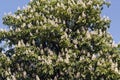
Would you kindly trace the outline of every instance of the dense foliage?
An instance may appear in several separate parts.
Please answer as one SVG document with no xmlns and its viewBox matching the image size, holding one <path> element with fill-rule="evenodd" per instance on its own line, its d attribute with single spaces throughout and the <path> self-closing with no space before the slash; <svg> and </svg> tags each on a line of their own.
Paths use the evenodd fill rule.
<svg viewBox="0 0 120 80">
<path fill-rule="evenodd" d="M 2 49 L 6 47 L 1 47 L 0 60 L 0 80 L 79 80 L 120 80 L 120 46 L 114 44 L 113 40 L 111 36 L 107 31 L 110 25 L 110 19 L 105 16 L 101 16 L 101 12 L 105 4 L 109 7 L 109 3 L 104 0 L 34 0 L 30 1 L 28 5 L 22 9 L 18 9 L 14 14 L 8 14 L 3 17 L 3 24 L 7 25 L 9 29 L 8 31 L 2 30 L 0 32 L 0 41 L 4 43 L 4 45 L 8 47 L 8 50 L 3 51 Z"/>
</svg>

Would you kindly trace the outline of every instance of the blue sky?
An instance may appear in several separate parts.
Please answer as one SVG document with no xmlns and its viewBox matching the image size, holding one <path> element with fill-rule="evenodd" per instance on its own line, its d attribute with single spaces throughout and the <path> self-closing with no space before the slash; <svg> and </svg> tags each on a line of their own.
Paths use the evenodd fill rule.
<svg viewBox="0 0 120 80">
<path fill-rule="evenodd" d="M 111 4 L 110 8 L 106 8 L 103 10 L 103 14 L 104 14 L 110 17 L 111 21 L 112 21 L 111 24 L 109 31 L 113 37 L 113 38 L 116 43 L 120 42 L 120 0 L 108 0 L 112 3 Z"/>
<path fill-rule="evenodd" d="M 113 37 L 114 40 L 117 44 L 120 40 L 120 0 L 108 0 L 111 1 L 111 5 L 110 8 L 105 8 L 103 11 L 103 15 L 109 16 L 112 21 L 111 23 L 111 27 L 110 27 L 109 31 Z M 29 1 L 30 0 L 1 0 L 0 7 L 0 28 L 6 28 L 2 23 L 2 18 L 4 15 L 4 13 L 13 12 L 15 12 L 16 11 L 18 6 L 20 6 L 22 9 L 22 6 L 26 5 Z"/>
</svg>

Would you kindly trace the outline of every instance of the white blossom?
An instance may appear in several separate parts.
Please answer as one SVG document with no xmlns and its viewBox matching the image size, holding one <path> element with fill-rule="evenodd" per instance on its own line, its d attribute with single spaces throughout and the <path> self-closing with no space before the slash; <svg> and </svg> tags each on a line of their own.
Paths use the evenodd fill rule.
<svg viewBox="0 0 120 80">
<path fill-rule="evenodd" d="M 34 36 L 33 35 L 30 31 L 30 36 Z"/>
<path fill-rule="evenodd" d="M 26 5 L 27 9 L 28 9 L 32 8 L 31 7 L 29 4 L 27 7 Z"/>
<path fill-rule="evenodd" d="M 62 22 L 60 18 L 59 17 L 58 21 L 60 24 Z"/>
<path fill-rule="evenodd" d="M 65 24 L 65 20 L 63 20 L 63 24 Z"/>
<path fill-rule="evenodd" d="M 16 28 L 16 32 L 22 31 L 20 29 L 20 28 Z"/>
<path fill-rule="evenodd" d="M 69 63 L 69 59 L 67 57 L 64 61 L 67 63 Z"/>
<path fill-rule="evenodd" d="M 65 31 L 64 35 L 61 36 L 61 39 L 67 38 L 68 36 L 66 32 Z"/>
<path fill-rule="evenodd" d="M 112 47 L 117 47 L 118 46 L 115 42 L 115 40 L 114 42 L 113 40 Z"/>
<path fill-rule="evenodd" d="M 31 18 L 34 16 L 31 14 L 29 15 L 27 16 Z"/>
<path fill-rule="evenodd" d="M 17 15 L 16 18 L 19 19 L 20 19 L 20 16 Z"/>
<path fill-rule="evenodd" d="M 97 57 L 96 56 L 94 53 L 92 56 L 92 60 L 93 60 Z"/>
<path fill-rule="evenodd" d="M 22 41 L 24 40 L 19 40 L 18 43 L 17 47 L 18 45 L 18 47 L 25 46 L 24 42 Z"/>
<path fill-rule="evenodd" d="M 20 41 L 22 46 L 25 46 L 24 41 L 22 40 Z"/>
<path fill-rule="evenodd" d="M 82 0 L 77 0 L 77 4 L 83 3 Z"/>
<path fill-rule="evenodd" d="M 40 51 L 42 55 L 44 52 L 44 50 L 42 49 Z"/>
<path fill-rule="evenodd" d="M 49 48 L 48 51 L 48 53 L 51 55 L 53 55 L 53 50 L 52 52 Z"/>
<path fill-rule="evenodd" d="M 54 80 L 58 80 L 56 75 L 54 78 Z"/>
<path fill-rule="evenodd" d="M 48 56 L 48 60 L 46 60 L 47 65 L 48 64 L 51 64 L 52 62 L 52 61 Z"/>
<path fill-rule="evenodd" d="M 111 19 L 109 17 L 104 15 L 102 19 L 101 17 L 102 20 L 107 21 Z"/>
<path fill-rule="evenodd" d="M 80 62 L 82 60 L 84 60 L 84 56 L 81 56 L 80 58 Z"/>
<path fill-rule="evenodd" d="M 67 50 L 69 49 L 65 48 L 65 52 L 69 51 Z"/>
<path fill-rule="evenodd" d="M 43 7 L 47 8 L 49 6 L 46 5 Z"/>
<path fill-rule="evenodd" d="M 32 44 L 35 45 L 35 40 L 32 40 Z"/>
<path fill-rule="evenodd" d="M 80 72 L 77 72 L 76 77 L 77 78 L 81 77 L 80 76 Z"/>
<path fill-rule="evenodd" d="M 55 22 L 49 19 L 48 18 L 48 22 L 52 24 L 52 25 L 56 25 Z"/>
<path fill-rule="evenodd" d="M 70 56 L 67 52 L 65 62 L 68 63 L 69 63 L 69 60 Z"/>
<path fill-rule="evenodd" d="M 41 60 L 41 58 L 42 57 L 38 56 L 38 60 Z"/>
<path fill-rule="evenodd" d="M 71 0 L 74 5 L 75 5 L 75 4 L 74 0 Z"/>
<path fill-rule="evenodd" d="M 6 30 L 1 28 L 0 31 L 2 32 L 6 32 L 4 31 Z"/>
<path fill-rule="evenodd" d="M 80 32 L 77 28 L 77 32 L 79 35 Z"/>
<path fill-rule="evenodd" d="M 18 47 L 20 47 L 21 46 L 21 42 L 19 40 L 18 42 Z"/>
<path fill-rule="evenodd" d="M 65 11 L 65 6 L 62 2 L 61 5 L 61 6 Z"/>
<path fill-rule="evenodd" d="M 105 21 L 107 21 L 111 19 L 107 16 L 105 19 Z"/>
<path fill-rule="evenodd" d="M 77 3 L 78 4 L 80 4 L 84 7 L 86 7 L 85 2 L 84 4 L 83 0 L 78 0 Z"/>
<path fill-rule="evenodd" d="M 44 22 L 47 22 L 47 20 L 48 19 L 44 18 Z"/>
<path fill-rule="evenodd" d="M 36 80 L 40 80 L 39 76 L 37 74 L 36 76 Z"/>
<path fill-rule="evenodd" d="M 52 15 L 48 16 L 52 19 Z"/>
<path fill-rule="evenodd" d="M 25 27 L 26 25 L 26 23 L 23 23 L 21 27 Z"/>
<path fill-rule="evenodd" d="M 12 12 L 9 12 L 8 15 L 12 15 Z"/>
<path fill-rule="evenodd" d="M 40 24 L 43 25 L 43 23 L 44 22 L 40 21 Z"/>
<path fill-rule="evenodd" d="M 59 19 L 55 18 L 55 22 L 58 22 L 58 20 Z"/>
<path fill-rule="evenodd" d="M 60 7 L 60 3 L 57 3 L 57 6 Z"/>
<path fill-rule="evenodd" d="M 35 16 L 39 16 L 40 15 L 36 12 L 35 11 Z"/>
<path fill-rule="evenodd" d="M 12 76 L 12 80 L 17 80 L 13 74 Z"/>
<path fill-rule="evenodd" d="M 86 15 L 84 11 L 82 13 L 82 17 L 86 17 Z"/>
<path fill-rule="evenodd" d="M 5 71 L 5 75 L 9 76 L 7 75 L 9 75 L 8 71 Z"/>
<path fill-rule="evenodd" d="M 36 1 L 37 5 L 40 5 L 40 2 L 38 1 Z"/>
<path fill-rule="evenodd" d="M 33 8 L 32 10 L 31 8 L 30 12 L 34 12 Z"/>
<path fill-rule="evenodd" d="M 71 13 L 71 8 L 70 7 L 67 9 L 67 13 Z"/>
<path fill-rule="evenodd" d="M 58 61 L 63 61 L 63 59 L 59 54 L 58 59 Z"/>
<path fill-rule="evenodd" d="M 78 19 L 79 21 L 81 18 L 81 16 L 79 16 Z"/>
<path fill-rule="evenodd" d="M 23 76 L 26 77 L 26 73 L 27 75 L 26 71 L 23 71 Z"/>
<path fill-rule="evenodd" d="M 30 46 L 30 44 L 28 43 L 26 43 L 26 46 Z"/>
<path fill-rule="evenodd" d="M 73 47 L 77 49 L 78 48 L 77 45 L 73 45 L 75 46 Z"/>
<path fill-rule="evenodd" d="M 20 7 L 18 6 L 17 10 L 20 10 Z"/>
<path fill-rule="evenodd" d="M 74 39 L 73 42 L 74 44 L 78 44 L 78 43 L 77 39 Z"/>
<path fill-rule="evenodd" d="M 30 22 L 28 25 L 28 28 L 32 27 L 32 24 Z"/>
<path fill-rule="evenodd" d="M 36 30 L 36 34 L 37 33 L 40 31 Z"/>
<path fill-rule="evenodd" d="M 87 38 L 91 38 L 91 35 L 89 31 L 87 31 L 86 34 Z"/>
<path fill-rule="evenodd" d="M 85 7 L 86 7 L 85 3 L 83 1 L 82 6 Z"/>
<path fill-rule="evenodd" d="M 89 33 L 96 35 L 97 35 L 97 31 L 92 31 Z"/>
<path fill-rule="evenodd" d="M 87 5 L 91 5 L 92 3 L 92 1 L 90 0 L 87 4 Z"/>
<path fill-rule="evenodd" d="M 33 0 L 30 0 L 31 3 Z"/>
<path fill-rule="evenodd" d="M 23 15 L 24 14 L 20 13 L 19 16 L 22 17 Z"/>
<path fill-rule="evenodd" d="M 11 80 L 8 76 L 6 80 Z"/>
<path fill-rule="evenodd" d="M 25 54 L 29 54 L 29 50 L 27 50 L 26 49 Z"/>
<path fill-rule="evenodd" d="M 101 6 L 97 4 L 96 8 L 98 8 L 99 10 L 100 7 Z"/>
<path fill-rule="evenodd" d="M 55 8 L 51 7 L 51 11 L 52 10 Z"/>
</svg>

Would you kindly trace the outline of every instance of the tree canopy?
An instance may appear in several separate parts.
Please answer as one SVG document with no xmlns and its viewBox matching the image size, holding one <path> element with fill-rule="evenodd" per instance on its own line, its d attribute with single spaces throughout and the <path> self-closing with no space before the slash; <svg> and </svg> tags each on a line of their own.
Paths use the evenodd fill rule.
<svg viewBox="0 0 120 80">
<path fill-rule="evenodd" d="M 110 26 L 111 20 L 107 17 L 101 15 L 103 9 L 105 4 L 108 8 L 110 4 L 104 0 L 31 0 L 23 9 L 19 9 L 13 14 L 8 14 L 3 17 L 3 24 L 7 25 L 9 29 L 8 31 L 2 30 L 0 32 L 0 39 L 1 43 L 4 42 L 4 45 L 8 47 L 8 50 L 2 51 L 6 47 L 1 47 L 0 60 L 0 79 L 3 80 L 120 80 L 120 45 L 115 45 L 111 36 L 107 31 Z"/>
</svg>

